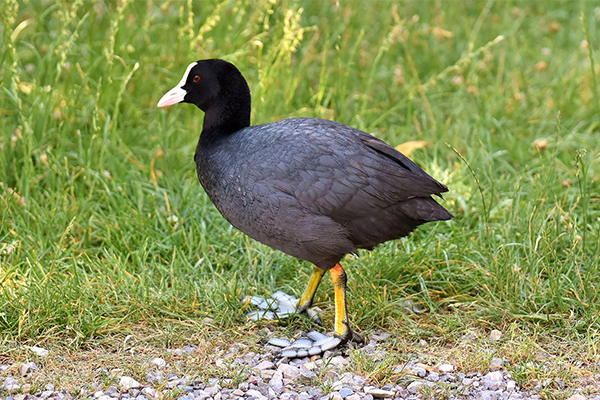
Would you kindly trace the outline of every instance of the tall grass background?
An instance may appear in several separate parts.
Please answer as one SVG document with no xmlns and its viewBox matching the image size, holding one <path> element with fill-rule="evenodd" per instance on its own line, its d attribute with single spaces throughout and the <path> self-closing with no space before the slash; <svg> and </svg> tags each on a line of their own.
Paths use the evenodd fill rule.
<svg viewBox="0 0 600 400">
<path fill-rule="evenodd" d="M 551 335 L 586 336 L 597 342 L 600 279 L 599 100 L 600 3 L 590 1 L 350 2 L 232 1 L 3 1 L 0 7 L 0 342 L 38 343 L 57 339 L 76 346 L 115 335 L 125 335 L 146 327 L 157 330 L 200 326 L 208 316 L 217 331 L 246 324 L 239 300 L 245 294 L 267 295 L 279 289 L 299 295 L 308 279 L 310 266 L 253 241 L 231 227 L 216 211 L 196 180 L 193 155 L 202 124 L 202 113 L 190 104 L 157 110 L 156 101 L 179 80 L 188 63 L 202 58 L 222 58 L 234 63 L 247 78 L 253 95 L 253 124 L 300 116 L 330 118 L 366 131 L 394 145 L 417 139 L 430 144 L 410 156 L 451 190 L 442 202 L 456 216 L 451 222 L 423 225 L 412 236 L 347 259 L 352 325 L 363 333 L 382 328 L 403 335 L 452 341 L 468 330 L 515 327 Z M 326 281 L 316 297 L 325 312 L 325 328 L 330 330 L 333 311 L 331 287 Z M 429 310 L 424 315 L 406 314 L 407 300 Z"/>
</svg>

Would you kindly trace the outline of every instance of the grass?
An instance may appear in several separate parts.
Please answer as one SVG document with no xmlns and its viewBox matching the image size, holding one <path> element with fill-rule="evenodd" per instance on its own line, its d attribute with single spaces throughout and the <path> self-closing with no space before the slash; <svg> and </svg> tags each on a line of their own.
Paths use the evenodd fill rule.
<svg viewBox="0 0 600 400">
<path fill-rule="evenodd" d="M 297 116 L 330 118 L 360 128 L 396 145 L 412 140 L 426 140 L 430 145 L 410 156 L 450 189 L 443 202 L 456 216 L 451 222 L 425 225 L 411 236 L 347 259 L 352 325 L 362 333 L 383 329 L 409 343 L 395 350 L 411 352 L 421 338 L 443 349 L 457 346 L 465 332 L 514 331 L 506 346 L 525 350 L 510 353 L 520 384 L 526 387 L 537 373 L 527 366 L 527 347 L 559 345 L 552 355 L 568 363 L 586 353 L 583 365 L 597 373 L 600 281 L 599 112 L 598 92 L 600 19 L 599 2 L 391 2 L 258 2 L 225 1 L 17 2 L 10 0 L 0 4 L 0 283 L 0 354 L 0 361 L 26 358 L 19 346 L 37 344 L 71 351 L 110 346 L 131 334 L 161 349 L 190 341 L 195 331 L 229 332 L 232 341 L 243 339 L 256 325 L 246 322 L 238 300 L 245 294 L 268 294 L 278 290 L 301 294 L 311 266 L 258 244 L 229 226 L 220 216 L 197 183 L 193 157 L 203 113 L 190 105 L 157 110 L 156 101 L 178 81 L 189 61 L 216 56 L 234 62 L 248 79 L 253 95 L 253 124 Z M 333 298 L 330 284 L 326 281 L 315 299 L 324 310 L 325 329 L 332 330 Z M 548 387 L 543 396 L 560 396 L 578 386 L 574 379 L 563 379 L 566 387 Z M 402 311 L 407 299 L 429 310 L 423 315 L 408 315 Z M 464 355 L 464 370 L 481 368 L 481 359 Z M 285 329 L 310 327 L 306 319 L 279 323 Z"/>
</svg>

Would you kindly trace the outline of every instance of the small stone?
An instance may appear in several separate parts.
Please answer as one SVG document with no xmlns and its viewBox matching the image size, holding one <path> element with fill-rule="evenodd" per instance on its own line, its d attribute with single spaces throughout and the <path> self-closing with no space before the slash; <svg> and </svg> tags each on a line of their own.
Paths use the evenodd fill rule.
<svg viewBox="0 0 600 400">
<path fill-rule="evenodd" d="M 251 384 L 258 385 L 263 383 L 263 379 L 259 376 L 255 375 L 251 375 L 248 379 L 247 382 L 249 386 Z M 246 389 L 241 389 L 244 390 L 248 390 Z"/>
<path fill-rule="evenodd" d="M 493 341 L 499 341 L 502 336 L 502 332 L 498 330 L 495 329 L 491 331 L 489 335 L 489 339 Z"/>
<path fill-rule="evenodd" d="M 219 392 L 220 388 L 218 385 L 213 385 L 215 386 L 210 386 L 204 389 L 204 392 L 210 396 L 212 396 L 211 397 L 215 395 Z"/>
<path fill-rule="evenodd" d="M 161 369 L 165 367 L 166 366 L 166 362 L 163 358 L 157 357 L 158 358 L 154 358 L 149 362 L 154 365 L 158 368 Z"/>
<path fill-rule="evenodd" d="M 195 351 L 195 347 L 191 346 L 184 346 L 182 349 L 182 351 L 189 354 L 193 354 Z"/>
<path fill-rule="evenodd" d="M 28 362 L 30 363 L 24 363 L 19 366 L 19 371 L 22 377 L 24 377 L 31 373 L 32 373 L 38 370 L 38 369 L 37 365 L 33 362 Z"/>
<path fill-rule="evenodd" d="M 43 348 L 35 346 L 24 346 L 34 353 L 39 356 L 44 357 L 48 355 L 49 353 L 49 351 Z"/>
<path fill-rule="evenodd" d="M 283 377 L 286 378 L 294 380 L 298 378 L 300 376 L 300 372 L 299 368 L 297 368 L 288 364 L 283 364 L 279 365 L 278 370 L 282 372 Z"/>
<path fill-rule="evenodd" d="M 389 333 L 380 333 L 378 334 L 373 334 L 369 337 L 372 339 L 376 341 L 383 341 L 391 337 L 391 334 Z"/>
<path fill-rule="evenodd" d="M 265 360 L 253 367 L 253 368 L 260 371 L 270 369 L 274 369 L 275 365 L 272 362 Z"/>
<path fill-rule="evenodd" d="M 318 367 L 314 361 L 309 361 L 311 362 L 304 363 L 303 366 L 312 371 L 313 370 Z"/>
<path fill-rule="evenodd" d="M 283 383 L 282 374 L 280 371 L 276 371 L 276 372 L 270 380 L 268 384 L 271 387 L 275 389 L 283 389 Z"/>
<path fill-rule="evenodd" d="M 344 400 L 338 392 L 334 392 L 330 394 L 330 400 Z"/>
<path fill-rule="evenodd" d="M 257 390 L 253 389 L 249 389 L 246 393 L 246 396 L 251 397 L 259 397 L 263 396 L 262 393 Z"/>
<path fill-rule="evenodd" d="M 412 373 L 417 376 L 421 377 L 425 377 L 427 374 L 427 370 L 419 366 L 415 366 L 413 367 L 412 368 Z"/>
<path fill-rule="evenodd" d="M 146 382 L 151 383 L 152 383 L 164 380 L 165 378 L 163 373 L 159 371 L 160 372 L 155 373 L 149 372 L 146 376 Z"/>
<path fill-rule="evenodd" d="M 132 378 L 127 376 L 122 376 L 119 382 L 119 386 L 124 390 L 128 390 L 142 387 L 142 386 L 139 382 Z"/>
<path fill-rule="evenodd" d="M 495 391 L 489 390 L 482 390 L 484 391 L 477 392 L 475 395 L 475 400 L 497 400 L 499 397 L 499 393 Z"/>
<path fill-rule="evenodd" d="M 586 397 L 580 394 L 575 394 L 573 395 L 566 400 L 586 400 Z"/>
<path fill-rule="evenodd" d="M 343 400 L 344 399 L 345 399 L 351 395 L 355 393 L 354 392 L 351 388 L 347 387 L 342 387 L 342 388 L 339 392 L 339 393 Z"/>
<path fill-rule="evenodd" d="M 503 375 L 501 371 L 494 371 L 489 373 L 484 376 L 484 379 L 487 379 L 495 381 L 502 381 L 503 379 Z"/>
<path fill-rule="evenodd" d="M 440 380 L 440 376 L 438 373 L 434 372 L 430 372 L 426 379 L 433 382 L 437 382 Z"/>
<path fill-rule="evenodd" d="M 490 370 L 495 371 L 501 369 L 504 363 L 503 358 L 493 357 L 490 366 Z"/>
<path fill-rule="evenodd" d="M 395 393 L 394 391 L 379 389 L 374 387 L 366 386 L 364 389 L 365 393 L 371 395 L 375 398 L 389 398 L 394 397 Z"/>
<path fill-rule="evenodd" d="M 208 385 L 211 386 L 218 386 L 220 390 L 219 382 L 219 379 L 217 378 L 208 378 Z M 177 377 L 175 374 L 175 378 Z M 169 379 L 171 379 L 170 376 Z"/>
<path fill-rule="evenodd" d="M 341 367 L 347 365 L 349 361 L 345 358 L 342 356 L 335 356 L 337 357 L 333 357 L 330 361 L 331 364 L 334 365 Z"/>
<path fill-rule="evenodd" d="M 54 392 L 53 390 L 46 390 L 41 393 L 40 398 L 45 399 L 46 399 L 51 396 Z"/>
<path fill-rule="evenodd" d="M 244 396 L 244 391 L 241 390 L 241 389 L 238 389 L 234 390 L 231 394 L 235 396 L 239 396 L 238 397 Z"/>
<path fill-rule="evenodd" d="M 466 386 L 468 386 L 472 384 L 474 380 L 475 379 L 469 378 L 463 378 L 462 380 L 462 384 Z"/>
<path fill-rule="evenodd" d="M 410 393 L 415 394 L 419 392 L 421 387 L 424 386 L 425 383 L 422 381 L 412 381 L 407 387 L 407 389 Z"/>
<path fill-rule="evenodd" d="M 360 400 L 360 396 L 359 395 L 355 393 L 356 394 L 353 394 L 345 398 L 345 400 Z"/>
<path fill-rule="evenodd" d="M 267 397 L 269 397 L 271 399 L 276 398 L 283 392 L 284 388 L 285 387 L 273 386 L 267 388 Z"/>
<path fill-rule="evenodd" d="M 503 380 L 503 376 L 501 371 L 493 371 L 484 376 L 482 380 L 482 384 L 484 389 L 495 391 L 496 390 L 503 390 L 506 388 L 506 384 Z"/>
<path fill-rule="evenodd" d="M 15 379 L 11 377 L 7 377 L 4 382 L 2 386 L 5 389 L 9 392 L 13 392 L 17 391 L 22 387 L 17 383 L 19 382 Z"/>
<path fill-rule="evenodd" d="M 311 370 L 306 367 L 305 364 L 303 365 L 301 365 L 299 369 L 299 373 L 302 378 L 308 379 L 310 380 L 316 378 L 316 374 Z"/>
<path fill-rule="evenodd" d="M 279 397 L 282 400 L 296 400 L 298 395 L 298 393 L 293 391 L 289 391 L 281 394 Z"/>
<path fill-rule="evenodd" d="M 506 384 L 506 389 L 507 391 L 511 391 L 515 390 L 516 386 L 516 381 L 512 380 L 508 380 Z"/>
<path fill-rule="evenodd" d="M 451 364 L 445 363 L 438 365 L 438 370 L 443 373 L 449 373 L 454 371 L 454 366 Z"/>
</svg>

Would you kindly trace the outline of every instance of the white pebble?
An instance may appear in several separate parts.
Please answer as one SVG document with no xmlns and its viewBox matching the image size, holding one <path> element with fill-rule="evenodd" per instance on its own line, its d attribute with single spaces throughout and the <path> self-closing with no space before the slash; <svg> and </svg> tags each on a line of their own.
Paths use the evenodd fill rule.
<svg viewBox="0 0 600 400">
<path fill-rule="evenodd" d="M 166 361 L 162 358 L 156 357 L 158 358 L 153 358 L 150 362 L 150 363 L 155 365 L 160 369 L 165 367 L 166 365 Z"/>
<path fill-rule="evenodd" d="M 438 365 L 438 370 L 443 373 L 449 373 L 454 371 L 454 366 L 450 364 L 446 363 L 445 363 Z"/>
<path fill-rule="evenodd" d="M 287 364 L 280 364 L 278 368 L 279 371 L 281 371 L 283 378 L 294 379 L 298 378 L 300 376 L 300 372 L 299 368 L 297 368 L 291 365 Z"/>
<path fill-rule="evenodd" d="M 20 385 L 19 385 L 17 380 L 11 377 L 7 377 L 4 382 L 2 386 L 5 389 L 9 392 L 13 392 L 18 390 L 20 389 Z"/>
<path fill-rule="evenodd" d="M 498 330 L 495 329 L 490 332 L 489 339 L 495 341 L 500 340 L 500 339 L 502 336 L 502 332 Z"/>
<path fill-rule="evenodd" d="M 503 379 L 503 375 L 501 371 L 493 371 L 484 376 L 484 379 L 488 379 L 494 381 L 502 381 Z"/>
<path fill-rule="evenodd" d="M 343 400 L 343 399 L 339 393 L 337 392 L 333 392 L 330 397 L 331 400 Z"/>
<path fill-rule="evenodd" d="M 273 369 L 275 365 L 271 362 L 266 360 L 264 360 L 262 361 L 253 368 L 260 371 L 264 370 Z"/>
<path fill-rule="evenodd" d="M 122 376 L 119 383 L 120 387 L 124 390 L 136 389 L 142 387 L 142 386 L 139 382 L 132 378 L 127 376 Z"/>
<path fill-rule="evenodd" d="M 394 391 L 384 390 L 369 386 L 364 386 L 364 390 L 367 395 L 369 394 L 373 396 L 375 398 L 389 398 L 394 397 L 395 393 Z"/>
<path fill-rule="evenodd" d="M 516 382 L 513 380 L 509 380 L 506 384 L 506 389 L 507 391 L 511 391 L 515 390 L 516 386 Z"/>
<path fill-rule="evenodd" d="M 33 362 L 28 362 L 30 363 L 24 363 L 19 366 L 19 370 L 20 374 L 24 377 L 33 372 L 37 371 L 38 369 L 37 365 Z"/>
<path fill-rule="evenodd" d="M 43 348 L 35 346 L 24 346 L 39 356 L 43 357 L 48 355 L 49 353 L 49 351 Z"/>
</svg>

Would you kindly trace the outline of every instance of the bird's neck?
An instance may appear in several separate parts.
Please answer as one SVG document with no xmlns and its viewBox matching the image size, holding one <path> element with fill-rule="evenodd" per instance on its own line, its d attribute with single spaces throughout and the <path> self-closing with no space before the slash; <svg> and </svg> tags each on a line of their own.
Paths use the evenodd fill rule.
<svg viewBox="0 0 600 400">
<path fill-rule="evenodd" d="M 203 128 L 200 139 L 201 143 L 205 142 L 207 143 L 212 142 L 219 137 L 223 137 L 228 136 L 250 125 L 250 113 L 251 107 L 249 103 L 243 103 L 232 101 L 215 105 L 205 111 L 205 115 L 203 124 Z"/>
</svg>

